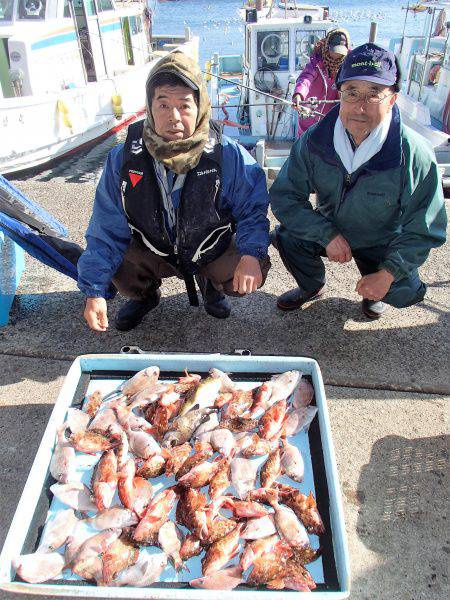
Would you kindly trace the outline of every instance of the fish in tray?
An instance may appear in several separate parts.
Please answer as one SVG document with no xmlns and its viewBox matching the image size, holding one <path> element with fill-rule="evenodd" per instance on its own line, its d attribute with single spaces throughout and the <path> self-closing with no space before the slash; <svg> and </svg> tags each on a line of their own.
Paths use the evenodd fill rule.
<svg viewBox="0 0 450 600">
<path fill-rule="evenodd" d="M 318 410 L 311 403 L 315 391 L 298 370 L 281 373 L 251 389 L 244 389 L 227 374 L 214 367 L 205 378 L 188 372 L 173 383 L 159 380 L 159 367 L 151 366 L 139 372 L 105 397 L 96 390 L 86 398 L 82 409 L 69 408 L 65 424 L 58 429 L 56 446 L 50 464 L 50 472 L 56 481 L 50 488 L 57 501 L 57 510 L 48 519 L 36 553 L 17 557 L 14 563 L 18 576 L 27 582 L 38 583 L 60 577 L 63 569 L 96 585 L 146 587 L 164 577 L 166 570 L 171 570 L 173 579 L 190 570 L 191 558 L 201 564 L 202 576 L 191 576 L 190 585 L 197 588 L 216 590 L 232 590 L 242 583 L 276 589 L 311 590 L 315 584 L 305 565 L 317 559 L 321 551 L 312 547 L 308 534 L 323 535 L 324 526 L 312 493 L 304 494 L 295 485 L 304 478 L 305 466 L 300 449 L 287 438 L 307 428 Z M 293 485 L 279 482 L 282 474 Z"/>
</svg>

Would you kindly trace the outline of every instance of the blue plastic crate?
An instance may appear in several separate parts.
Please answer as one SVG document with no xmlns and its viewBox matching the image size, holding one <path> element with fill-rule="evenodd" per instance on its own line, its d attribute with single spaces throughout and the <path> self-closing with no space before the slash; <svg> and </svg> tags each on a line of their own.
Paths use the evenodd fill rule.
<svg viewBox="0 0 450 600">
<path fill-rule="evenodd" d="M 25 583 L 15 577 L 12 561 L 16 556 L 34 551 L 41 526 L 58 506 L 54 499 L 49 498 L 48 487 L 53 481 L 49 475 L 49 465 L 54 448 L 57 429 L 64 422 L 68 408 L 72 405 L 79 405 L 86 394 L 98 389 L 107 394 L 135 372 L 151 365 L 158 365 L 163 379 L 174 380 L 187 368 L 192 372 L 204 374 L 213 366 L 231 374 L 235 381 L 252 383 L 268 378 L 274 374 L 293 369 L 301 370 L 313 383 L 318 411 L 307 435 L 291 442 L 300 446 L 305 460 L 305 475 L 309 469 L 310 485 L 317 493 L 318 505 L 326 527 L 325 537 L 320 540 L 323 550 L 321 568 L 323 581 L 314 592 L 301 592 L 301 598 L 315 600 L 341 600 L 349 597 L 350 589 L 349 561 L 340 488 L 331 434 L 331 427 L 319 363 L 310 358 L 278 356 L 243 356 L 212 354 L 165 354 L 149 353 L 138 355 L 87 355 L 78 357 L 71 366 L 49 420 L 10 528 L 0 558 L 0 589 L 12 592 L 45 596 L 169 600 L 210 600 L 220 595 L 221 600 L 285 600 L 292 593 L 284 590 L 259 590 L 240 587 L 231 591 L 218 591 L 193 589 L 174 573 L 147 588 L 97 586 L 77 580 L 69 574 L 56 581 L 39 584 Z M 194 566 L 189 577 L 199 576 Z"/>
<path fill-rule="evenodd" d="M 24 250 L 2 232 L 0 230 L 0 326 L 4 326 L 8 323 L 9 315 L 13 300 L 23 272 L 25 268 L 24 255 Z"/>
</svg>

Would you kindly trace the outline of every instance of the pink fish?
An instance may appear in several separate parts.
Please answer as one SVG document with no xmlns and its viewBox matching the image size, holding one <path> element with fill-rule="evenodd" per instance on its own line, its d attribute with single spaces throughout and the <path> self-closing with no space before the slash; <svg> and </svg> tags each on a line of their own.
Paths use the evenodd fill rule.
<svg viewBox="0 0 450 600">
<path fill-rule="evenodd" d="M 295 389 L 293 393 L 292 399 L 294 408 L 299 408 L 308 406 L 311 402 L 314 396 L 314 388 L 307 379 L 301 378 Z"/>
<path fill-rule="evenodd" d="M 128 436 L 130 449 L 135 454 L 145 460 L 156 454 L 161 454 L 161 448 L 152 435 L 149 434 L 141 430 L 135 431 L 127 427 L 125 427 Z"/>
<path fill-rule="evenodd" d="M 48 521 L 45 526 L 44 532 L 39 544 L 37 552 L 43 552 L 47 553 L 56 550 L 65 544 L 68 538 L 72 533 L 75 527 L 79 521 L 75 515 L 74 510 L 70 508 L 69 509 L 61 510 L 57 512 L 55 517 Z"/>
<path fill-rule="evenodd" d="M 281 457 L 281 467 L 284 473 L 296 482 L 301 482 L 304 475 L 304 462 L 300 450 L 295 446 L 291 444 L 284 438 L 282 439 L 283 449 Z"/>
<path fill-rule="evenodd" d="M 291 509 L 281 505 L 275 499 L 272 503 L 275 514 L 274 513 L 275 524 L 279 534 L 283 538 L 294 548 L 302 548 L 310 545 L 308 535 L 305 528 Z"/>
<path fill-rule="evenodd" d="M 286 436 L 292 436 L 303 430 L 307 430 L 318 410 L 316 406 L 309 406 L 296 409 L 287 413 L 283 426 Z"/>
<path fill-rule="evenodd" d="M 242 539 L 248 539 L 253 540 L 262 538 L 267 537 L 276 533 L 277 529 L 274 522 L 274 518 L 272 514 L 258 518 L 249 519 L 246 524 L 246 526 L 241 535 Z"/>
<path fill-rule="evenodd" d="M 90 580 L 103 581 L 103 569 L 102 556 L 116 539 L 121 535 L 121 529 L 108 529 L 93 536 L 84 542 L 81 546 L 72 562 L 71 568 L 74 573 L 85 579 Z"/>
<path fill-rule="evenodd" d="M 114 528 L 120 528 L 129 527 L 137 524 L 139 519 L 133 511 L 117 506 L 103 510 L 93 517 L 86 519 L 88 523 L 97 530 L 102 530 Z"/>
<path fill-rule="evenodd" d="M 12 561 L 13 566 L 20 578 L 29 583 L 41 583 L 55 578 L 61 573 L 64 567 L 64 556 L 56 552 L 50 553 L 38 553 L 22 555 Z"/>
<path fill-rule="evenodd" d="M 231 590 L 235 588 L 243 582 L 242 571 L 239 565 L 236 565 L 231 567 L 213 572 L 209 575 L 200 578 L 194 579 L 189 582 L 192 587 L 204 589 L 219 590 Z"/>
<path fill-rule="evenodd" d="M 231 476 L 232 482 L 237 494 L 240 499 L 245 499 L 249 491 L 253 489 L 255 485 L 258 467 L 258 462 L 242 458 L 234 458 L 231 463 Z"/>
<path fill-rule="evenodd" d="M 183 568 L 183 563 L 180 554 L 180 552 L 183 540 L 183 535 L 173 521 L 167 520 L 158 531 L 158 541 L 159 545 L 169 558 L 170 557 L 176 570 L 179 571 Z"/>
<path fill-rule="evenodd" d="M 92 500 L 90 491 L 85 485 L 79 482 L 73 482 L 66 484 L 54 484 L 50 487 L 50 491 L 63 503 L 76 510 L 83 511 L 96 511 L 96 506 Z"/>
<path fill-rule="evenodd" d="M 146 587 L 159 580 L 160 575 L 167 565 L 167 556 L 163 553 L 154 554 L 150 555 L 142 553 L 136 564 L 127 568 L 119 573 L 114 580 L 109 583 L 110 586 L 117 586 Z"/>
<path fill-rule="evenodd" d="M 52 456 L 50 464 L 50 472 L 57 481 L 64 484 L 69 483 L 73 476 L 76 468 L 75 451 L 71 443 L 66 439 L 65 432 L 68 423 L 64 423 L 61 427 L 58 428 L 57 438 L 57 443 Z"/>
<path fill-rule="evenodd" d="M 138 372 L 132 377 L 121 385 L 120 388 L 124 395 L 131 397 L 139 392 L 152 386 L 156 387 L 160 371 L 158 366 L 150 366 Z"/>
<path fill-rule="evenodd" d="M 72 433 L 75 433 L 79 431 L 84 431 L 88 426 L 89 422 L 91 418 L 89 414 L 79 409 L 69 406 L 66 419 L 67 420 L 67 424 Z"/>
</svg>

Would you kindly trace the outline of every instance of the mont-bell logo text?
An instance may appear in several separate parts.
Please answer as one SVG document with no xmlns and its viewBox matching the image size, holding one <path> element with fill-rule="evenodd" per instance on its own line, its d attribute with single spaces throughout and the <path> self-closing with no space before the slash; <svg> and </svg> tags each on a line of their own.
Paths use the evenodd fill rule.
<svg viewBox="0 0 450 600">
<path fill-rule="evenodd" d="M 371 67 L 380 68 L 382 62 L 378 61 L 366 60 L 367 61 L 362 61 L 350 64 L 352 68 L 363 67 Z"/>
<path fill-rule="evenodd" d="M 143 177 L 143 172 L 134 170 L 129 170 L 129 177 L 133 188 L 140 182 Z"/>
</svg>

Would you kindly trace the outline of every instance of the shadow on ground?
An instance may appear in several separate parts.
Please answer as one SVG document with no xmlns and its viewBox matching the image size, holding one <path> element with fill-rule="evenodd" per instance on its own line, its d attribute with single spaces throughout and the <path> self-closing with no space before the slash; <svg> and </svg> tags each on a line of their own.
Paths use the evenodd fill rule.
<svg viewBox="0 0 450 600">
<path fill-rule="evenodd" d="M 58 159 L 50 164 L 45 170 L 40 167 L 28 171 L 22 175 L 14 174 L 10 179 L 15 183 L 26 182 L 31 178 L 40 183 L 48 183 L 57 178 L 62 178 L 65 183 L 88 183 L 94 181 L 100 174 L 107 156 L 109 150 L 125 139 L 126 132 L 119 132 L 100 142 L 95 142 L 94 146 L 80 150 L 62 160 Z"/>
<path fill-rule="evenodd" d="M 446 534 L 447 526 L 445 506 L 447 502 L 448 480 L 447 460 L 450 437 L 446 436 L 412 439 L 396 436 L 388 436 L 379 440 L 373 445 L 370 460 L 362 469 L 353 503 L 359 507 L 356 531 L 365 546 L 380 556 L 380 567 L 369 571 L 353 582 L 352 591 L 358 599 L 391 598 L 404 598 L 410 600 L 437 600 L 448 596 L 448 558 L 450 547 Z M 396 595 L 396 587 L 402 590 L 401 596 Z M 405 539 L 412 545 L 405 547 Z M 434 416 L 430 410 L 430 420 Z"/>
<path fill-rule="evenodd" d="M 163 297 L 159 306 L 147 316 L 141 326 L 129 332 L 117 332 L 113 325 L 114 317 L 123 300 L 116 299 L 109 304 L 110 329 L 105 333 L 91 332 L 82 318 L 84 300 L 81 294 L 74 291 L 36 294 L 23 294 L 17 298 L 10 324 L 0 331 L 1 353 L 23 354 L 32 356 L 71 359 L 84 353 L 116 353 L 125 345 L 136 345 L 147 351 L 160 352 L 176 351 L 197 352 L 229 352 L 236 348 L 247 348 L 254 354 L 301 355 L 313 357 L 319 361 L 326 381 L 339 385 L 368 386 L 377 384 L 385 386 L 387 381 L 414 390 L 421 386 L 449 386 L 449 376 L 442 350 L 445 346 L 445 309 L 435 305 L 423 304 L 423 310 L 430 310 L 438 317 L 429 322 L 395 326 L 395 314 L 391 326 L 381 329 L 377 323 L 367 322 L 360 312 L 360 303 L 345 298 L 327 297 L 310 305 L 302 311 L 283 313 L 276 308 L 274 295 L 261 291 L 249 297 L 232 300 L 233 310 L 230 319 L 218 320 L 206 314 L 203 307 L 189 307 L 185 292 Z M 435 361 L 423 361 L 425 339 L 427 356 L 437 356 Z"/>
<path fill-rule="evenodd" d="M 32 465 L 47 422 L 54 404 L 25 404 L 17 406 L 0 406 L 0 434 L 2 441 L 2 452 L 0 456 L 0 472 L 2 473 L 0 491 L 0 505 L 2 509 L 0 513 L 0 548 L 2 547 L 26 480 Z M 26 440 L 18 434 L 18 423 L 25 423 L 24 430 L 26 432 Z M 0 592 L 0 598 L 4 598 L 4 592 Z M 31 422 L 35 426 L 30 426 Z"/>
</svg>

